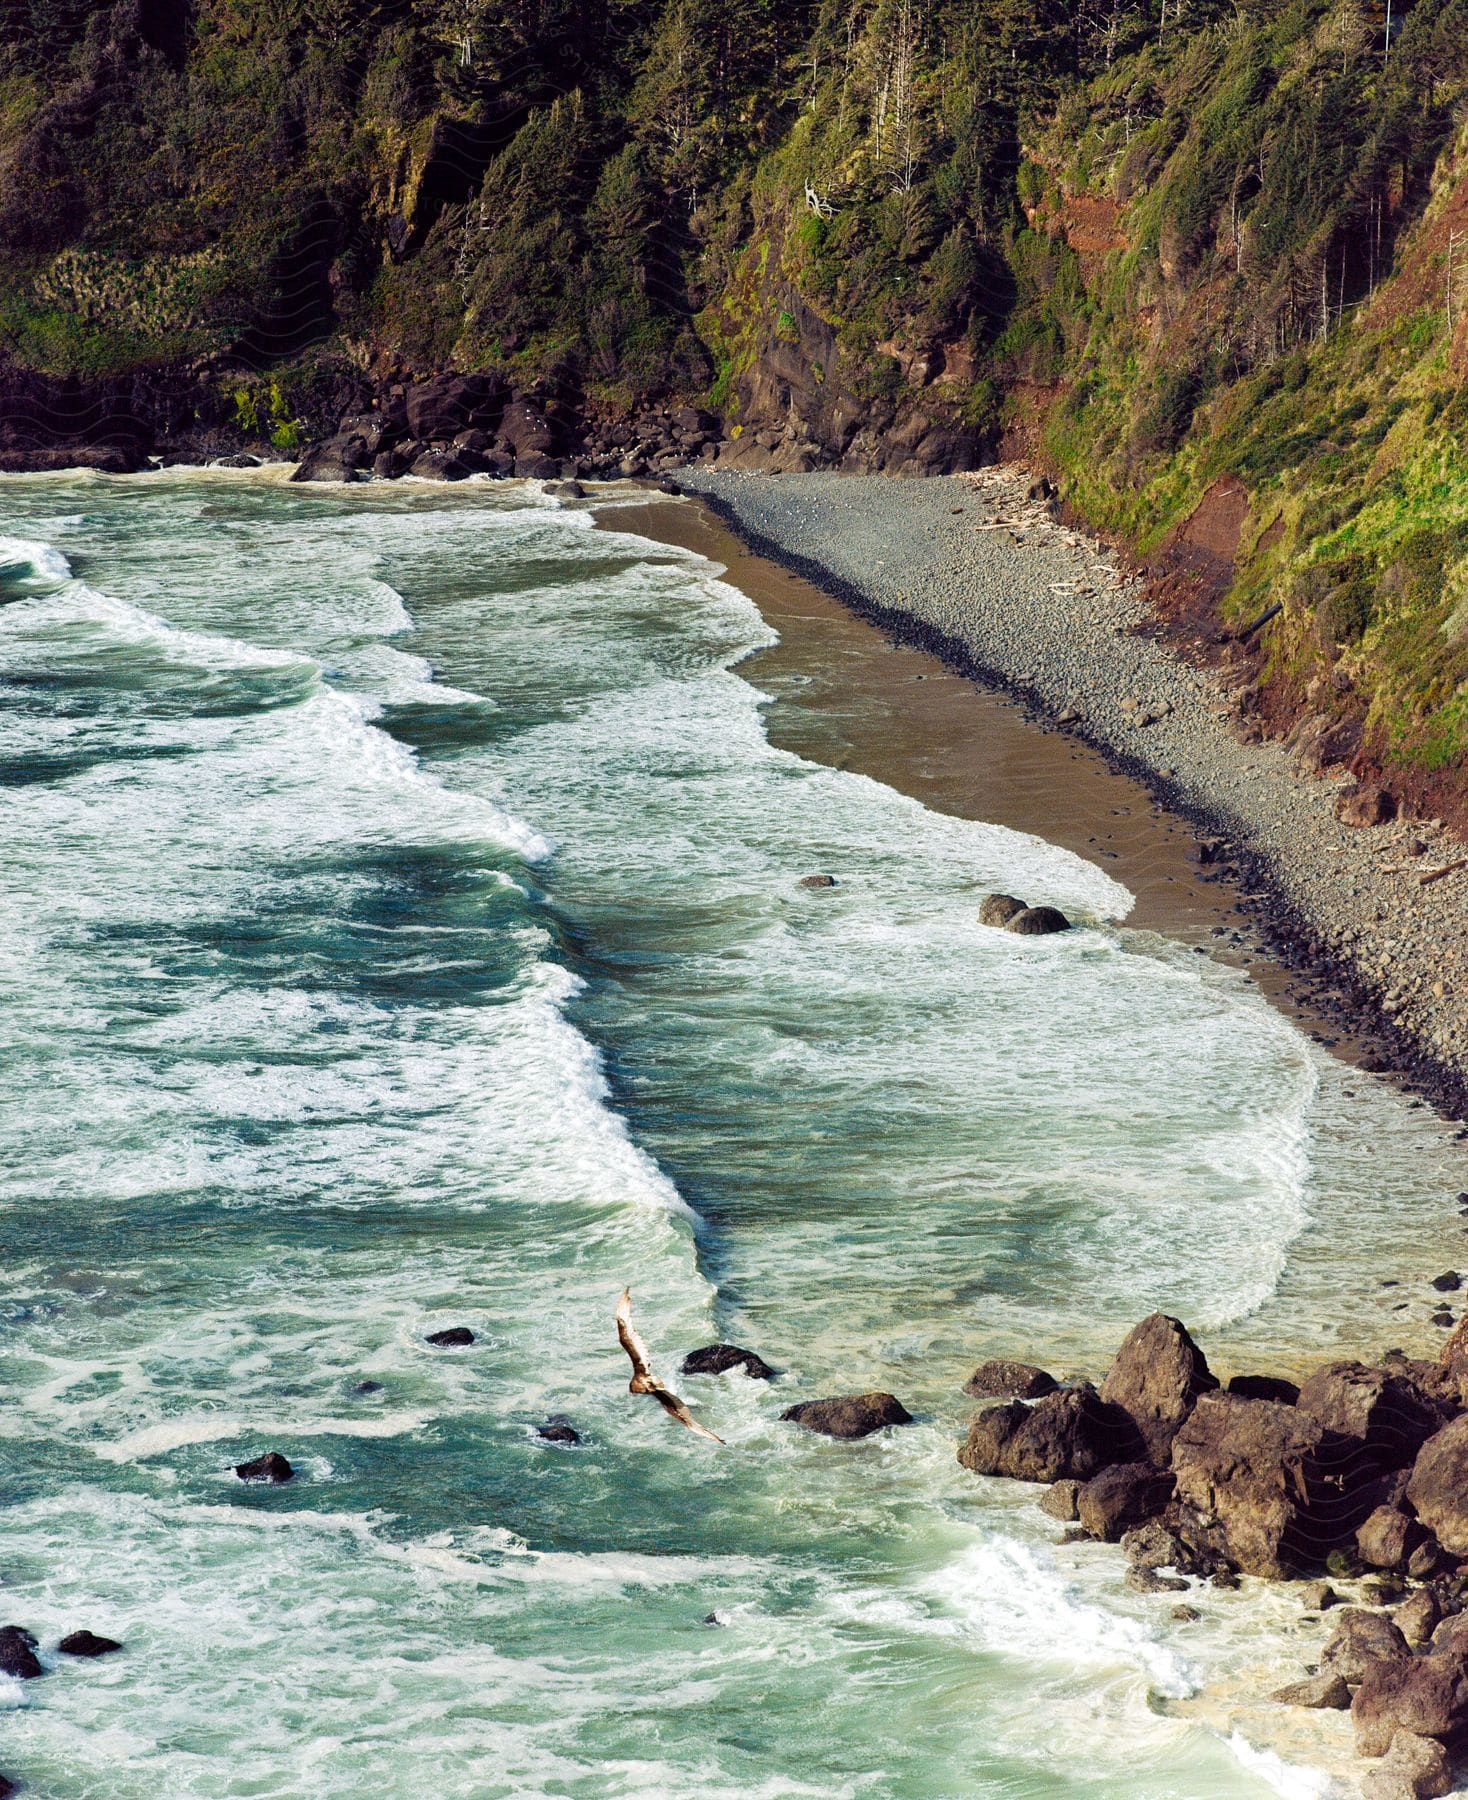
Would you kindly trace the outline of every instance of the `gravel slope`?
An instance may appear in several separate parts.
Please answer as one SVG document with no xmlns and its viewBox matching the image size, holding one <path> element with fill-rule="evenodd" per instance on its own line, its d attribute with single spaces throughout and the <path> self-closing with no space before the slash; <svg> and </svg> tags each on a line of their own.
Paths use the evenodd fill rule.
<svg viewBox="0 0 1468 1800">
<path fill-rule="evenodd" d="M 1139 588 L 1106 548 L 1055 522 L 1027 497 L 1029 473 L 1012 467 L 938 479 L 748 474 L 691 469 L 679 476 L 756 549 L 798 569 L 904 636 L 915 637 L 957 665 L 1024 697 L 1038 713 L 1096 744 L 1223 844 L 1219 859 L 1234 864 L 1264 938 L 1298 970 L 1314 1002 L 1366 1042 L 1366 1065 L 1402 1069 L 1447 1112 L 1468 1113 L 1468 867 L 1423 885 L 1421 877 L 1468 852 L 1436 821 L 1409 821 L 1365 829 L 1346 827 L 1335 816 L 1336 799 L 1352 778 L 1310 775 L 1280 743 L 1247 744 L 1234 734 L 1235 709 L 1219 681 L 1140 633 L 1148 616 Z"/>
</svg>

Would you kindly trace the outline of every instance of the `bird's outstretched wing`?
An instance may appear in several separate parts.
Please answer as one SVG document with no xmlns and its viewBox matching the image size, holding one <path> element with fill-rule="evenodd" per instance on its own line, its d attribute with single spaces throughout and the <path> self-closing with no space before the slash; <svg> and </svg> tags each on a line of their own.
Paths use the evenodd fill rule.
<svg viewBox="0 0 1468 1800">
<path fill-rule="evenodd" d="M 722 1445 L 725 1441 L 696 1419 L 684 1401 L 650 1371 L 650 1353 L 631 1321 L 631 1302 L 630 1289 L 624 1288 L 616 1308 L 616 1319 L 619 1339 L 632 1364 L 634 1373 L 629 1392 L 650 1394 L 674 1420 L 698 1434 Z"/>
<path fill-rule="evenodd" d="M 670 1416 L 689 1429 L 719 1444 L 725 1444 L 724 1440 L 696 1419 L 684 1401 L 654 1377 L 647 1389 Z"/>
<path fill-rule="evenodd" d="M 651 1378 L 650 1353 L 631 1321 L 631 1301 L 630 1288 L 624 1288 L 616 1307 L 616 1318 L 619 1340 L 631 1361 L 635 1375 Z"/>
</svg>

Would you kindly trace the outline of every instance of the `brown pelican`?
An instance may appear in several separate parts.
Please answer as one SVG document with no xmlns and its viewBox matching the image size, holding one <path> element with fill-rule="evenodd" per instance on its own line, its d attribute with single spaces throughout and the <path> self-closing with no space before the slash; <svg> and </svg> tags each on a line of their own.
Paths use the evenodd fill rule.
<svg viewBox="0 0 1468 1800">
<path fill-rule="evenodd" d="M 694 1418 L 686 1403 L 651 1372 L 649 1353 L 645 1344 L 631 1322 L 631 1297 L 629 1288 L 624 1288 L 616 1308 L 616 1321 L 620 1343 L 628 1355 L 634 1371 L 628 1390 L 633 1394 L 651 1394 L 672 1418 L 693 1431 L 721 1445 L 725 1441 Z"/>
</svg>

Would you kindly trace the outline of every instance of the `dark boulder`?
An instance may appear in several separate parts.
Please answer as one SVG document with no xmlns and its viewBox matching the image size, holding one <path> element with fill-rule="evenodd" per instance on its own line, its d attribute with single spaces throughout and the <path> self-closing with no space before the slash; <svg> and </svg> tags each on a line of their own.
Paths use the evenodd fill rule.
<svg viewBox="0 0 1468 1800">
<path fill-rule="evenodd" d="M 407 472 L 416 478 L 446 481 L 464 480 L 477 471 L 474 462 L 466 452 L 430 448 L 422 451 L 413 458 Z"/>
<path fill-rule="evenodd" d="M 249 453 L 242 452 L 218 459 L 211 466 L 218 468 L 233 469 L 253 469 L 262 466 L 262 459 Z"/>
<path fill-rule="evenodd" d="M 458 1347 L 470 1345 L 476 1342 L 475 1335 L 471 1329 L 463 1326 L 455 1326 L 427 1334 L 424 1341 L 431 1345 L 442 1347 Z"/>
<path fill-rule="evenodd" d="M 1246 1573 L 1278 1579 L 1318 1566 L 1332 1547 L 1349 1537 L 1370 1507 L 1362 1505 L 1361 1490 L 1376 1468 L 1357 1442 L 1330 1432 L 1315 1419 L 1289 1406 L 1214 1392 L 1202 1395 L 1173 1442 L 1172 1459 L 1179 1497 L 1221 1524 L 1231 1559 Z"/>
<path fill-rule="evenodd" d="M 833 888 L 838 884 L 836 878 L 828 874 L 812 874 L 800 878 L 798 885 L 803 888 L 810 889 L 826 889 Z"/>
<path fill-rule="evenodd" d="M 1231 1378 L 1227 1384 L 1227 1392 L 1240 1397 L 1271 1400 L 1286 1404 L 1294 1404 L 1298 1399 L 1300 1390 L 1296 1384 L 1285 1379 L 1266 1375 L 1241 1374 Z"/>
<path fill-rule="evenodd" d="M 793 1422 L 810 1431 L 833 1437 L 851 1439 L 862 1438 L 886 1427 L 913 1423 L 912 1416 L 892 1394 L 876 1391 L 859 1395 L 839 1396 L 798 1404 L 781 1413 L 782 1421 Z"/>
<path fill-rule="evenodd" d="M 1152 1460 L 1161 1468 L 1168 1465 L 1173 1440 L 1200 1396 L 1219 1387 L 1203 1355 L 1179 1320 L 1157 1311 L 1133 1328 L 1121 1345 L 1100 1390 L 1103 1399 L 1123 1409 L 1132 1418 Z"/>
<path fill-rule="evenodd" d="M 361 479 L 360 470 L 368 460 L 364 439 L 354 436 L 346 438 L 332 438 L 311 446 L 307 449 L 290 478 L 291 482 L 353 482 Z"/>
<path fill-rule="evenodd" d="M 31 1632 L 19 1626 L 10 1625 L 0 1628 L 0 1672 L 19 1679 L 32 1679 L 42 1676 L 45 1672 L 35 1654 L 37 1640 Z"/>
<path fill-rule="evenodd" d="M 1164 1511 L 1173 1495 L 1174 1478 L 1170 1472 L 1157 1469 L 1151 1462 L 1137 1462 L 1110 1466 L 1091 1478 L 1080 1490 L 1077 1506 L 1080 1523 L 1093 1537 L 1109 1542 L 1117 1542 L 1127 1530 Z"/>
<path fill-rule="evenodd" d="M 586 490 L 578 479 L 571 478 L 556 480 L 548 483 L 545 489 L 546 494 L 551 497 L 567 499 L 583 499 L 586 495 Z"/>
<path fill-rule="evenodd" d="M 1441 1402 L 1427 1394 L 1398 1369 L 1343 1361 L 1330 1363 L 1314 1371 L 1302 1385 L 1297 1403 L 1300 1411 L 1318 1420 L 1327 1429 L 1361 1440 L 1373 1454 L 1394 1468 L 1410 1462 L 1424 1443 L 1448 1421 L 1449 1413 Z"/>
<path fill-rule="evenodd" d="M 1397 1659 L 1373 1659 L 1364 1665 L 1351 1709 L 1358 1753 L 1371 1757 L 1385 1756 L 1398 1731 L 1441 1740 L 1457 1740 L 1468 1728 L 1468 1661 L 1452 1652 L 1435 1652 L 1418 1658 L 1405 1654 Z"/>
<path fill-rule="evenodd" d="M 1357 1531 L 1357 1548 L 1362 1560 L 1373 1568 L 1388 1570 L 1404 1569 L 1411 1552 L 1424 1538 L 1425 1532 L 1418 1521 L 1392 1506 L 1377 1506 L 1366 1518 Z"/>
<path fill-rule="evenodd" d="M 554 436 L 553 428 L 543 412 L 533 402 L 518 396 L 506 405 L 499 426 L 499 443 L 519 457 L 548 455 L 553 448 Z M 551 475 L 559 474 L 556 468 Z"/>
<path fill-rule="evenodd" d="M 552 456 L 538 452 L 524 452 L 515 454 L 514 474 L 517 479 L 554 480 L 558 475 L 558 465 Z"/>
<path fill-rule="evenodd" d="M 1454 1420 L 1424 1442 L 1415 1459 L 1407 1487 L 1407 1498 L 1424 1526 L 1435 1535 L 1442 1548 L 1456 1556 L 1468 1556 L 1468 1414 Z"/>
<path fill-rule="evenodd" d="M 1058 1390 L 1059 1384 L 1048 1372 L 1034 1365 L 1006 1359 L 991 1359 L 978 1367 L 964 1385 L 963 1392 L 975 1397 L 1013 1397 L 1025 1400 L 1039 1399 Z"/>
<path fill-rule="evenodd" d="M 688 1375 L 720 1375 L 731 1369 L 740 1369 L 753 1380 L 771 1380 L 776 1371 L 755 1353 L 731 1344 L 718 1343 L 697 1349 L 685 1356 L 680 1366 L 681 1373 Z"/>
<path fill-rule="evenodd" d="M 1390 823 L 1397 816 L 1397 802 L 1389 791 L 1377 785 L 1368 782 L 1343 795 L 1337 800 L 1336 815 L 1344 823 L 1355 828 L 1368 828 Z"/>
<path fill-rule="evenodd" d="M 1047 935 L 1060 933 L 1071 929 L 1070 921 L 1059 909 L 1046 905 L 1026 907 L 1006 922 L 1005 929 L 1019 935 Z"/>
<path fill-rule="evenodd" d="M 1357 1608 L 1346 1608 L 1338 1614 L 1336 1627 L 1323 1652 L 1322 1667 L 1339 1674 L 1353 1686 L 1360 1682 L 1368 1666 L 1379 1661 L 1390 1662 L 1410 1655 L 1409 1645 L 1399 1627 L 1386 1615 Z"/>
<path fill-rule="evenodd" d="M 124 1647 L 119 1641 L 94 1633 L 85 1628 L 71 1633 L 61 1639 L 57 1650 L 66 1655 L 83 1658 L 97 1658 L 120 1650 Z"/>
<path fill-rule="evenodd" d="M 1018 1400 L 982 1411 L 971 1423 L 967 1439 L 958 1452 L 958 1461 L 978 1475 L 995 1475 L 1048 1484 L 1066 1478 L 1086 1481 L 1112 1463 L 1134 1461 L 1144 1446 L 1128 1414 L 1104 1401 L 1088 1383 L 1047 1396 L 1031 1407 Z"/>
<path fill-rule="evenodd" d="M 979 918 L 982 924 L 993 927 L 1002 927 L 1007 925 L 1011 919 L 1028 910 L 1025 902 L 1013 896 L 1000 893 L 994 893 L 986 896 L 981 904 Z"/>
<path fill-rule="evenodd" d="M 293 1467 L 282 1454 L 273 1451 L 235 1466 L 234 1472 L 241 1481 L 281 1484 L 291 1481 L 295 1472 Z"/>
<path fill-rule="evenodd" d="M 484 374 L 457 375 L 447 374 L 409 388 L 404 398 L 404 421 L 410 435 L 417 440 L 446 442 L 470 428 L 494 429 L 499 421 L 505 389 L 500 378 Z"/>
</svg>

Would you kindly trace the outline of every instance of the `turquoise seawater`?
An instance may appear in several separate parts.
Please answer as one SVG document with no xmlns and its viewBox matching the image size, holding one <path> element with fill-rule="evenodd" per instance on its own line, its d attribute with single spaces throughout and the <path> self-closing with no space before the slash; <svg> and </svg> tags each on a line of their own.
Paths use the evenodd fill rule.
<svg viewBox="0 0 1468 1800">
<path fill-rule="evenodd" d="M 3 1297 L 0 1301 L 0 1616 L 54 1641 L 81 1624 L 125 1640 L 123 1655 L 0 1686 L 0 1768 L 50 1800 L 248 1796 L 954 1796 L 1171 1800 L 1339 1792 L 1348 1728 L 1256 1704 L 1315 1647 L 1288 1587 L 1190 1594 L 1198 1620 L 1127 1588 L 1114 1550 L 1064 1543 L 1030 1490 L 972 1479 L 955 1462 L 971 1366 L 1002 1352 L 1097 1376 L 1126 1325 L 1157 1305 L 1186 1318 L 1224 1371 L 1431 1339 L 1418 1289 L 1462 1244 L 1445 1198 L 1468 1184 L 1460 1148 L 1424 1111 L 1324 1058 L 1236 972 L 1124 925 L 1130 896 L 1099 868 L 1031 836 L 940 815 L 876 782 L 772 748 L 749 656 L 772 638 L 754 605 L 697 556 L 610 529 L 522 484 L 303 490 L 265 473 L 11 478 L 0 491 L 0 981 Z M 919 1422 L 861 1443 L 832 1443 L 778 1422 L 793 1399 L 891 1387 Z M 627 1282 L 656 1364 L 729 1445 L 701 1441 L 628 1392 L 611 1309 Z M 979 896 L 997 887 L 1065 907 L 1085 928 L 1058 940 L 1021 940 L 977 926 Z M 752 1346 L 782 1371 L 774 1384 L 676 1375 L 686 1350 L 721 1337 Z M 243 1486 L 231 1465 L 273 1447 L 298 1467 L 288 1487 Z M 548 1446 L 534 1427 L 561 1412 L 586 1441 Z M 478 1342 L 436 1350 L 424 1335 L 463 1323 Z"/>
</svg>

